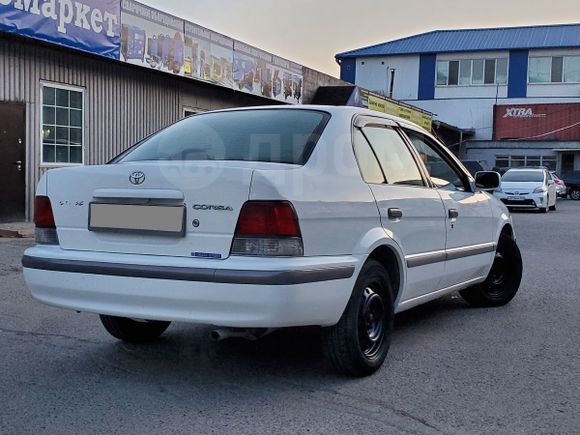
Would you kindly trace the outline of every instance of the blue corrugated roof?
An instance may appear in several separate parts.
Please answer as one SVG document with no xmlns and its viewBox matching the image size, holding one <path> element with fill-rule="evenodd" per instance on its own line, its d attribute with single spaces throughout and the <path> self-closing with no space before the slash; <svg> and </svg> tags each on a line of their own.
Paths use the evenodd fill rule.
<svg viewBox="0 0 580 435">
<path fill-rule="evenodd" d="M 337 54 L 336 59 L 371 56 L 406 55 L 415 54 L 461 52 L 524 49 L 580 47 L 580 24 L 567 24 L 563 25 L 551 25 L 520 27 L 452 30 L 438 30 Z"/>
</svg>

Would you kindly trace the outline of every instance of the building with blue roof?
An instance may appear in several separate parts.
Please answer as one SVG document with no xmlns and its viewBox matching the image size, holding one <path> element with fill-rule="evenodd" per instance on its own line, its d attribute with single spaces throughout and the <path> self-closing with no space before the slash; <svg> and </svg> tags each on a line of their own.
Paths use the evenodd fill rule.
<svg viewBox="0 0 580 435">
<path fill-rule="evenodd" d="M 580 53 L 580 24 L 432 31 L 336 54 L 336 59 L 341 67 L 341 79 L 419 107 L 435 114 L 436 121 L 458 127 L 462 132 L 462 142 L 449 144 L 463 159 L 480 160 L 489 167 L 507 167 L 542 164 L 561 171 L 580 170 L 580 54 Z"/>
</svg>

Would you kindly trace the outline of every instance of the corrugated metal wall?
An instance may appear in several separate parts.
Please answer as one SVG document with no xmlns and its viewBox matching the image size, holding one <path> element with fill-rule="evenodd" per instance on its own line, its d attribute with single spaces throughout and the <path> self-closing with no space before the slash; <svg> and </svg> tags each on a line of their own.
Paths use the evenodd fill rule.
<svg viewBox="0 0 580 435">
<path fill-rule="evenodd" d="M 81 87 L 85 88 L 85 164 L 102 164 L 137 141 L 182 117 L 183 106 L 193 106 L 199 110 L 246 105 L 266 104 L 264 99 L 193 81 L 189 82 L 145 69 L 133 67 L 40 44 L 31 41 L 0 34 L 0 101 L 21 102 L 26 103 L 26 184 L 27 218 L 30 218 L 34 196 L 34 190 L 39 178 L 47 168 L 41 166 L 41 127 L 40 123 L 41 85 L 43 81 Z"/>
</svg>

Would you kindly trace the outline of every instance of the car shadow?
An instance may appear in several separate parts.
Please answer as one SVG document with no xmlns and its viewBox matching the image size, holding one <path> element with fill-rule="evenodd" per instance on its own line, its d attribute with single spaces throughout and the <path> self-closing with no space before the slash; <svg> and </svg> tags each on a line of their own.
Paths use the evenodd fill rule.
<svg viewBox="0 0 580 435">
<path fill-rule="evenodd" d="M 175 324 L 158 341 L 149 344 L 133 345 L 113 340 L 102 344 L 94 345 L 77 354 L 81 366 L 80 360 L 87 358 L 103 369 L 116 371 L 118 375 L 137 373 L 142 380 L 148 379 L 171 383 L 180 382 L 228 382 L 239 383 L 241 379 L 259 379 L 274 383 L 284 379 L 299 379 L 300 384 L 308 385 L 312 384 L 329 386 L 336 382 L 341 386 L 347 378 L 335 373 L 325 360 L 321 347 L 321 328 L 311 327 L 281 329 L 257 341 L 234 338 L 216 342 L 209 337 L 212 327 L 182 324 Z M 399 335 L 420 334 L 444 321 L 455 323 L 461 329 L 461 322 L 451 319 L 459 312 L 464 312 L 470 307 L 457 297 L 450 296 L 420 306 L 399 314 L 395 318 L 394 339 Z"/>
</svg>

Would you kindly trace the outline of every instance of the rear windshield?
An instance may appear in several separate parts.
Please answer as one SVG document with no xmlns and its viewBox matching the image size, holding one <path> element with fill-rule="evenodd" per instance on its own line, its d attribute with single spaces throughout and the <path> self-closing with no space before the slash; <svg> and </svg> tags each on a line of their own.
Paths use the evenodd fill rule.
<svg viewBox="0 0 580 435">
<path fill-rule="evenodd" d="M 544 173 L 540 171 L 536 171 L 516 170 L 517 171 L 510 170 L 503 175 L 502 180 L 509 182 L 544 182 Z"/>
<path fill-rule="evenodd" d="M 327 113 L 313 110 L 287 110 L 283 109 L 261 110 L 246 110 L 211 113 L 194 116 L 181 121 L 163 130 L 142 142 L 117 158 L 114 162 L 169 160 L 192 161 L 196 160 L 233 161 L 252 161 L 297 164 L 305 164 L 331 116 Z"/>
</svg>

